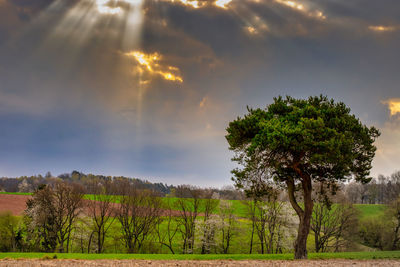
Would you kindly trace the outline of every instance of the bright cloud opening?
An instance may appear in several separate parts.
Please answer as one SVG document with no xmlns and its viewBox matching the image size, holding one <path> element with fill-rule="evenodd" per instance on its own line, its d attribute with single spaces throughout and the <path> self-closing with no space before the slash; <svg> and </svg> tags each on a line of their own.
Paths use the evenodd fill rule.
<svg viewBox="0 0 400 267">
<path fill-rule="evenodd" d="M 95 0 L 98 12 L 102 14 L 108 14 L 112 15 L 121 14 L 123 10 L 121 10 L 123 9 L 117 5 L 120 3 L 126 3 L 134 5 L 140 4 L 143 1 L 141 0 L 118 0 L 114 1 L 108 0 Z"/>
<path fill-rule="evenodd" d="M 164 1 L 173 3 L 177 3 L 196 9 L 204 7 L 209 5 L 213 5 L 220 8 L 225 9 L 227 9 L 230 2 L 232 2 L 232 0 L 216 0 L 215 2 L 211 3 L 207 1 L 189 0 L 164 0 Z"/>
<path fill-rule="evenodd" d="M 326 16 L 322 11 L 318 10 L 313 10 L 304 4 L 301 3 L 297 1 L 285 0 L 275 0 L 275 2 L 286 6 L 298 11 L 309 17 L 325 20 L 326 18 Z"/>
<path fill-rule="evenodd" d="M 222 8 L 226 9 L 229 4 L 232 0 L 216 0 L 214 4 L 219 7 Z"/>
<path fill-rule="evenodd" d="M 183 83 L 183 78 L 179 74 L 179 68 L 173 66 L 169 66 L 161 65 L 160 63 L 162 56 L 158 53 L 147 54 L 140 51 L 134 51 L 124 54 L 129 57 L 133 57 L 139 64 L 139 72 L 144 72 L 145 71 L 150 74 L 160 75 L 163 79 L 176 82 Z"/>
<path fill-rule="evenodd" d="M 390 99 L 386 101 L 383 101 L 382 103 L 388 106 L 389 110 L 390 110 L 390 114 L 391 116 L 395 116 L 396 114 L 400 113 L 400 98 L 393 98 L 395 99 Z"/>
</svg>

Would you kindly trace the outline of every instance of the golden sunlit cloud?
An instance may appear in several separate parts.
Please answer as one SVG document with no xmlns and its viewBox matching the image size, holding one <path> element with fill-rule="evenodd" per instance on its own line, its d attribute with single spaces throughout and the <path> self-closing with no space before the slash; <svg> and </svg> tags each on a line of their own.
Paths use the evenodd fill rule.
<svg viewBox="0 0 400 267">
<path fill-rule="evenodd" d="M 199 2 L 200 1 L 192 0 L 178 0 L 185 5 L 192 6 L 194 8 L 198 8 L 200 7 Z"/>
<path fill-rule="evenodd" d="M 132 57 L 138 62 L 140 66 L 138 69 L 139 72 L 146 72 L 150 74 L 160 75 L 163 79 L 176 82 L 183 83 L 183 78 L 179 74 L 179 68 L 172 66 L 164 66 L 159 63 L 162 58 L 161 54 L 156 53 L 148 54 L 138 51 L 133 51 L 125 54 L 127 57 Z"/>
<path fill-rule="evenodd" d="M 165 0 L 166 2 L 179 3 L 189 7 L 197 9 L 198 8 L 204 5 L 200 2 L 196 0 Z"/>
<path fill-rule="evenodd" d="M 217 0 L 212 3 L 211 3 L 208 1 L 188 0 L 164 0 L 164 1 L 173 3 L 177 3 L 196 9 L 204 7 L 208 5 L 213 5 L 220 8 L 225 9 L 227 9 L 230 2 L 232 2 L 232 0 Z"/>
<path fill-rule="evenodd" d="M 301 3 L 297 1 L 285 0 L 275 0 L 275 2 L 286 6 L 298 11 L 309 17 L 311 17 L 324 20 L 326 19 L 326 17 L 322 11 L 318 10 L 312 10 L 304 4 Z"/>
<path fill-rule="evenodd" d="M 215 5 L 221 8 L 226 9 L 229 4 L 232 0 L 218 0 L 214 2 Z"/>
<path fill-rule="evenodd" d="M 394 98 L 386 101 L 382 101 L 383 104 L 387 105 L 390 111 L 390 115 L 393 116 L 399 113 L 400 113 L 400 98 Z"/>
<path fill-rule="evenodd" d="M 377 26 L 369 26 L 368 29 L 372 31 L 379 32 L 390 32 L 394 31 L 398 29 L 398 27 L 392 26 L 385 26 L 379 25 Z"/>
<path fill-rule="evenodd" d="M 252 26 L 247 26 L 249 27 L 245 27 L 246 31 L 250 34 L 258 34 L 258 31 Z"/>
</svg>

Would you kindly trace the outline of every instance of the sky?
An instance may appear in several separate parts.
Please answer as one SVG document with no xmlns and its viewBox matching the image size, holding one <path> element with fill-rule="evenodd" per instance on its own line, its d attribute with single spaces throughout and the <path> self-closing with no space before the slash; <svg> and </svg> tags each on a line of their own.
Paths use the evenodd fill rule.
<svg viewBox="0 0 400 267">
<path fill-rule="evenodd" d="M 273 101 L 273 97 L 288 95 L 299 98 L 322 94 L 346 104 L 363 123 L 379 128 L 382 134 L 376 143 L 378 148 L 370 175 L 389 175 L 400 168 L 400 15 L 400 2 L 396 0 L 197 0 L 0 0 L 0 176 L 17 176 L 50 173 L 55 175 L 76 170 L 86 173 L 134 177 L 171 184 L 188 184 L 219 187 L 232 184 L 230 170 L 235 167 L 225 138 L 227 123 L 246 113 L 246 107 L 263 108 Z"/>
</svg>

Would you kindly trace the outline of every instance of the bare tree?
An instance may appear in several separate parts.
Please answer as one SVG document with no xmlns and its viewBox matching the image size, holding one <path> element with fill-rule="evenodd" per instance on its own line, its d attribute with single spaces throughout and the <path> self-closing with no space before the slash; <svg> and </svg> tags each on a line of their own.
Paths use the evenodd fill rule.
<svg viewBox="0 0 400 267">
<path fill-rule="evenodd" d="M 284 203 L 278 199 L 278 192 L 274 191 L 269 195 L 268 200 L 266 204 L 267 212 L 267 230 L 268 230 L 266 238 L 266 250 L 268 254 L 274 253 L 274 247 L 276 252 L 280 251 L 279 244 L 279 238 L 281 235 L 281 231 L 286 221 L 285 215 L 283 212 L 283 207 Z"/>
<path fill-rule="evenodd" d="M 338 202 L 332 204 L 330 198 L 334 197 L 324 194 L 316 198 L 313 210 L 313 215 L 311 221 L 311 229 L 314 233 L 315 246 L 316 252 L 326 252 L 329 248 L 333 247 L 335 251 L 338 251 L 349 243 L 352 235 L 354 235 L 357 228 L 358 222 L 357 210 L 343 198 L 339 198 Z"/>
<path fill-rule="evenodd" d="M 57 230 L 57 237 L 59 245 L 59 253 L 67 252 L 68 253 L 71 234 L 73 227 L 78 215 L 81 211 L 83 194 L 83 188 L 79 185 L 73 183 L 59 182 L 55 184 L 53 191 L 54 191 L 54 204 L 56 215 L 54 223 Z"/>
<path fill-rule="evenodd" d="M 323 202 L 315 202 L 313 210 L 313 216 L 311 220 L 311 229 L 314 233 L 315 247 L 316 252 L 326 252 L 327 247 L 329 242 L 334 238 L 336 230 L 336 224 L 338 223 L 338 219 L 335 215 L 335 213 L 330 206 Z"/>
<path fill-rule="evenodd" d="M 102 253 L 104 249 L 105 238 L 116 217 L 115 211 L 115 207 L 116 197 L 112 182 L 109 180 L 102 181 L 102 182 L 94 180 L 90 185 L 90 192 L 92 192 L 92 201 L 87 201 L 87 205 L 88 215 L 91 219 L 92 223 L 92 228 L 96 238 L 97 242 L 97 253 Z"/>
<path fill-rule="evenodd" d="M 335 252 L 339 252 L 341 249 L 345 248 L 354 241 L 356 234 L 357 236 L 358 229 L 359 219 L 358 221 L 359 215 L 359 211 L 350 203 L 344 201 L 338 203 L 335 210 L 339 218 L 338 222 L 338 227 L 337 231 L 335 235 L 335 240 L 334 244 Z"/>
<path fill-rule="evenodd" d="M 139 190 L 132 186 L 126 186 L 121 197 L 120 205 L 117 212 L 117 217 L 121 225 L 123 238 L 129 253 L 135 253 L 139 252 L 144 242 L 155 229 L 161 214 L 161 200 L 152 191 L 144 190 Z"/>
<path fill-rule="evenodd" d="M 237 220 L 235 215 L 234 214 L 234 209 L 231 202 L 225 200 L 220 202 L 219 209 L 219 217 L 221 221 L 221 233 L 222 231 L 221 244 L 222 251 L 224 254 L 228 254 L 232 239 L 236 233 L 236 228 Z"/>
<path fill-rule="evenodd" d="M 160 245 L 168 248 L 172 254 L 176 254 L 175 253 L 173 246 L 173 241 L 178 231 L 179 226 L 176 222 L 176 215 L 172 209 L 172 204 L 170 199 L 166 198 L 165 204 L 163 205 L 164 209 L 164 215 L 162 220 L 161 216 L 159 221 L 156 225 L 156 232 Z M 164 227 L 162 229 L 162 223 L 164 223 Z"/>
<path fill-rule="evenodd" d="M 241 202 L 245 205 L 246 209 L 246 214 L 248 219 L 249 218 L 250 219 L 252 223 L 251 232 L 249 254 L 252 254 L 253 249 L 254 237 L 256 226 L 256 216 L 257 200 L 255 199 L 251 199 L 249 200 L 244 200 Z"/>
<path fill-rule="evenodd" d="M 275 251 L 279 251 L 279 249 L 276 249 L 278 245 L 278 240 L 280 232 L 285 221 L 285 214 L 281 211 L 283 211 L 283 202 L 278 200 L 278 191 L 271 188 L 269 195 L 263 200 L 258 201 L 256 206 L 255 221 L 255 227 L 260 243 L 261 254 L 268 253 L 274 253 Z"/>
<path fill-rule="evenodd" d="M 197 188 L 189 186 L 178 186 L 176 190 L 176 195 L 178 198 L 175 202 L 175 208 L 179 211 L 179 215 L 177 218 L 177 222 L 179 225 L 179 231 L 182 237 L 183 243 L 182 249 L 184 254 L 188 254 L 193 253 L 195 237 L 196 221 L 197 217 L 199 213 L 201 202 L 200 196 L 202 191 Z"/>
</svg>

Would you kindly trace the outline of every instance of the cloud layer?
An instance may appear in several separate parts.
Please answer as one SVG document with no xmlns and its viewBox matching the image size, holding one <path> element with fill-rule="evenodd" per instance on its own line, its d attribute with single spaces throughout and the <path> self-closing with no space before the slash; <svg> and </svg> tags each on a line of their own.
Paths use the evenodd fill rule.
<svg viewBox="0 0 400 267">
<path fill-rule="evenodd" d="M 274 96 L 287 94 L 297 97 L 305 97 L 322 93 L 346 103 L 363 122 L 383 129 L 372 174 L 388 174 L 398 168 L 399 163 L 390 156 L 400 152 L 400 147 L 393 145 L 399 136 L 398 105 L 400 78 L 398 74 L 400 58 L 398 51 L 399 44 L 400 4 L 397 0 L 382 1 L 306 0 L 197 0 L 117 0 L 42 0 L 38 1 L 16 0 L 0 0 L 0 121 L 2 125 L 0 144 L 0 175 L 19 175 L 45 172 L 49 170 L 55 173 L 76 169 L 87 172 L 147 177 L 170 183 L 187 183 L 219 186 L 230 182 L 231 156 L 224 138 L 227 123 L 245 112 L 246 106 L 265 107 Z"/>
</svg>

